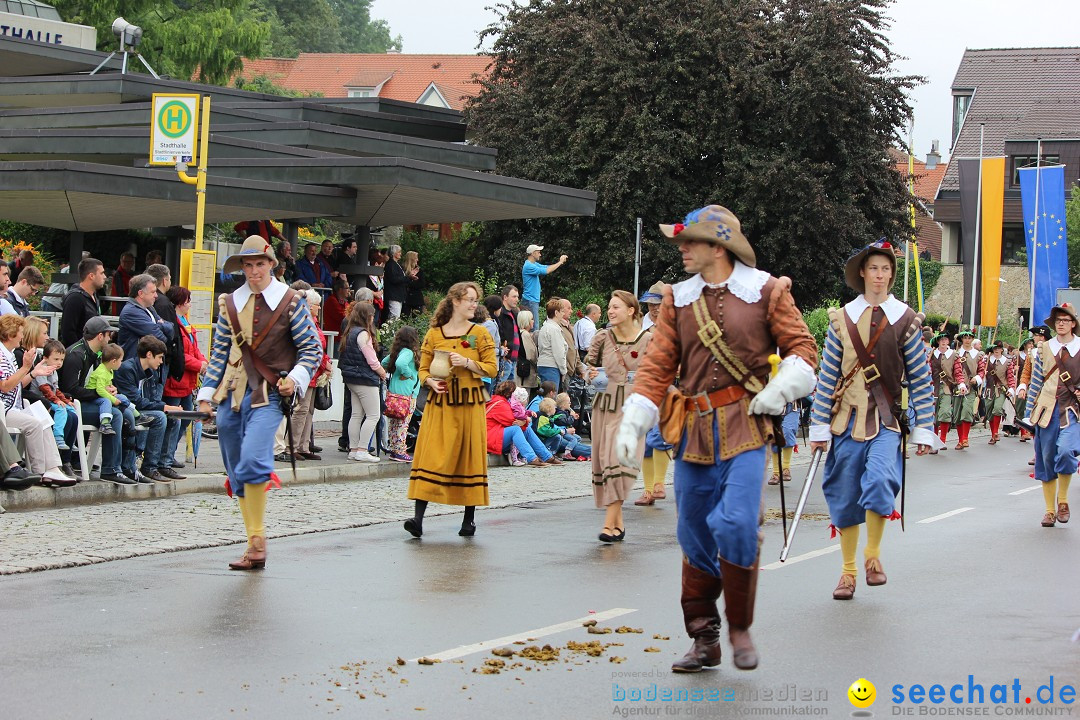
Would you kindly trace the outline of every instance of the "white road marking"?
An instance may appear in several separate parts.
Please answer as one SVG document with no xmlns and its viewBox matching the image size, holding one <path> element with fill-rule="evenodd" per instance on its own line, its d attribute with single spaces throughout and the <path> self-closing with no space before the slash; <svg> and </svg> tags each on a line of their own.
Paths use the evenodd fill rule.
<svg viewBox="0 0 1080 720">
<path fill-rule="evenodd" d="M 954 516 L 967 511 L 973 510 L 973 507 L 964 507 L 935 516 L 927 518 L 917 521 L 917 524 L 924 524 L 934 522 Z"/>
<path fill-rule="evenodd" d="M 590 620 L 603 621 L 631 613 L 637 609 L 613 608 L 573 620 L 545 627 L 514 634 L 459 647 L 435 654 L 423 656 L 430 659 L 445 661 L 454 659 L 493 648 L 510 644 L 519 641 L 524 641 L 575 629 L 581 629 L 584 622 Z M 419 658 L 415 658 L 408 661 L 415 664 Z"/>
<path fill-rule="evenodd" d="M 840 544 L 835 544 L 824 548 L 793 557 L 789 557 L 786 562 L 782 563 L 778 561 L 761 567 L 760 570 L 773 570 L 817 557 L 832 553 L 840 549 Z"/>
<path fill-rule="evenodd" d="M 1041 484 L 1039 484 L 1009 493 L 1010 496 L 1014 496 L 1037 490 L 1041 488 Z"/>
</svg>

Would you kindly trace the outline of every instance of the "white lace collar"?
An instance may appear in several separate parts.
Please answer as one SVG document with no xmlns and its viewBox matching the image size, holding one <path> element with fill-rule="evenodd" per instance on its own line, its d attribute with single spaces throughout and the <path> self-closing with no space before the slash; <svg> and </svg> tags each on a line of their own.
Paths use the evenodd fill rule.
<svg viewBox="0 0 1080 720">
<path fill-rule="evenodd" d="M 905 312 L 909 309 L 907 305 L 890 294 L 885 302 L 880 305 L 886 316 L 890 324 L 895 324 L 901 319 Z M 870 305 L 864 295 L 860 294 L 857 298 L 846 305 L 845 308 L 846 313 L 853 323 L 857 323 L 862 314 Z"/>
<path fill-rule="evenodd" d="M 279 281 L 275 278 L 262 293 L 262 295 L 269 309 L 275 310 L 278 304 L 283 297 L 288 287 L 283 283 Z M 238 311 L 242 309 L 246 304 L 253 292 L 248 284 L 244 283 L 241 287 L 234 291 L 233 295 L 234 303 Z"/>
<path fill-rule="evenodd" d="M 947 359 L 952 355 L 954 351 L 950 348 L 943 353 L 938 349 L 933 350 L 934 357 L 940 357 L 944 356 Z"/>
<path fill-rule="evenodd" d="M 988 364 L 1008 364 L 1008 358 L 1003 355 L 999 358 L 990 354 L 987 359 Z"/>
<path fill-rule="evenodd" d="M 979 351 L 973 347 L 967 349 L 961 347 L 957 352 L 961 358 L 968 356 L 975 358 L 979 357 L 980 351 Z"/>
<path fill-rule="evenodd" d="M 748 266 L 736 259 L 732 273 L 727 280 L 719 284 L 720 288 L 726 285 L 733 295 L 748 303 L 757 303 L 761 298 L 761 290 L 770 277 L 768 273 Z M 673 294 L 675 307 L 684 307 L 696 301 L 706 286 L 705 281 L 699 273 L 687 280 L 673 285 Z"/>
<path fill-rule="evenodd" d="M 1080 336 L 1074 336 L 1073 340 L 1065 346 L 1055 338 L 1051 338 L 1048 342 L 1050 343 L 1050 349 L 1053 355 L 1057 356 L 1059 353 L 1061 348 L 1065 347 L 1068 349 L 1070 356 L 1075 357 L 1080 351 Z"/>
</svg>

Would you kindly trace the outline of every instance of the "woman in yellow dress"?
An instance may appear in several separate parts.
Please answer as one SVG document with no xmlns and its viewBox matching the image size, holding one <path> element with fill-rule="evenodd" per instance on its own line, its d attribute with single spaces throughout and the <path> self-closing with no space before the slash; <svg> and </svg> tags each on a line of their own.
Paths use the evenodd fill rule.
<svg viewBox="0 0 1080 720">
<path fill-rule="evenodd" d="M 486 426 L 485 408 L 488 395 L 481 378 L 494 376 L 497 370 L 494 340 L 485 328 L 472 322 L 481 292 L 476 282 L 461 282 L 452 286 L 435 311 L 421 348 L 418 380 L 429 390 L 416 444 L 407 496 L 415 501 L 415 515 L 404 523 L 404 528 L 416 538 L 423 535 L 422 523 L 428 502 L 465 506 L 465 513 L 459 535 L 468 537 L 475 534 L 474 512 L 476 505 L 488 505 Z"/>
<path fill-rule="evenodd" d="M 596 508 L 605 508 L 606 514 L 599 540 L 606 543 L 622 541 L 626 535 L 622 508 L 637 479 L 637 469 L 621 465 L 617 457 L 615 439 L 622 417 L 622 408 L 634 375 L 642 359 L 651 336 L 651 331 L 641 329 L 642 314 L 637 299 L 629 292 L 617 290 L 612 293 L 608 308 L 609 328 L 596 332 L 584 362 L 590 367 L 588 379 L 596 385 L 598 376 L 604 375 L 594 399 L 591 431 L 592 447 L 592 481 Z M 637 450 L 637 460 L 640 465 L 644 452 L 644 437 Z"/>
</svg>

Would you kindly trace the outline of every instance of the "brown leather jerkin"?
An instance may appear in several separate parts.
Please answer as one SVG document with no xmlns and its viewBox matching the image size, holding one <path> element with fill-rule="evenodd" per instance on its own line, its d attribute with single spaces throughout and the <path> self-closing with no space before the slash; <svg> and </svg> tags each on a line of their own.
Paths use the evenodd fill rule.
<svg viewBox="0 0 1080 720">
<path fill-rule="evenodd" d="M 887 427 L 891 427 L 895 422 L 893 414 L 893 400 L 890 394 L 884 387 L 880 381 L 880 375 L 871 357 L 871 353 L 884 331 L 890 325 L 882 312 L 882 317 L 877 331 L 871 339 L 868 345 L 863 344 L 857 325 L 852 321 L 848 314 L 843 312 L 851 344 L 859 361 L 849 378 L 860 370 L 874 398 L 882 424 Z M 874 375 L 869 374 L 872 368 Z"/>
</svg>

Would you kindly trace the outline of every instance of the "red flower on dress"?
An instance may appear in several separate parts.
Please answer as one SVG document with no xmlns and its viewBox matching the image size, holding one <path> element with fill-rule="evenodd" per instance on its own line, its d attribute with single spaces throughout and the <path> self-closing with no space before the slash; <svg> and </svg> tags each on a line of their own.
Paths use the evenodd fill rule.
<svg viewBox="0 0 1080 720">
<path fill-rule="evenodd" d="M 462 341 L 461 346 L 464 348 L 469 348 L 470 346 L 469 342 L 466 340 L 464 341 Z"/>
<path fill-rule="evenodd" d="M 638 351 L 630 351 L 630 355 L 631 357 L 636 359 L 638 356 Z"/>
</svg>

